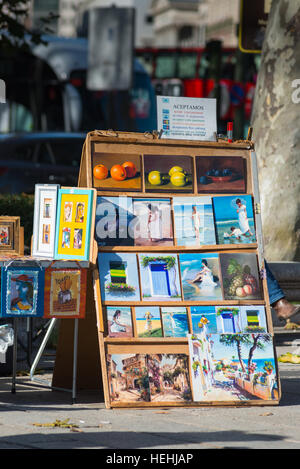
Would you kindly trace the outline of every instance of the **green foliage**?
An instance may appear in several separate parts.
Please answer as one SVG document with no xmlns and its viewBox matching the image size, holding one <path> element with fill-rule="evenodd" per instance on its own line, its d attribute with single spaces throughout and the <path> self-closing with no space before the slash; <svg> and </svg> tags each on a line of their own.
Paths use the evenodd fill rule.
<svg viewBox="0 0 300 469">
<path fill-rule="evenodd" d="M 142 265 L 144 268 L 148 266 L 150 262 L 164 262 L 166 263 L 166 267 L 168 270 L 174 267 L 176 260 L 175 256 L 161 256 L 157 255 L 159 256 L 144 256 L 142 259 Z"/>
<path fill-rule="evenodd" d="M 31 239 L 33 230 L 34 197 L 33 195 L 21 194 L 6 194 L 4 195 L 0 195 L 0 216 L 20 216 L 20 222 L 24 229 L 24 238 L 25 250 L 25 254 L 30 254 Z"/>
</svg>

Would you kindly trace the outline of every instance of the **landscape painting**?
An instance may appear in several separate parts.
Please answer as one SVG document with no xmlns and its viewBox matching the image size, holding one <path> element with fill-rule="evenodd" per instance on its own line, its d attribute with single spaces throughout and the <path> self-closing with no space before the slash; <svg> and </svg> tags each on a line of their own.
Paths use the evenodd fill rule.
<svg viewBox="0 0 300 469">
<path fill-rule="evenodd" d="M 211 334 L 207 335 L 203 333 L 189 338 L 189 346 L 191 361 L 191 368 L 192 384 L 194 401 L 230 401 L 263 400 L 268 401 L 279 399 L 279 393 L 272 335 L 263 333 L 255 334 Z"/>
<path fill-rule="evenodd" d="M 174 244 L 173 237 L 173 232 L 171 212 L 171 206 L 170 199 L 133 199 L 134 231 L 134 244 L 137 246 L 171 246 Z"/>
<path fill-rule="evenodd" d="M 258 267 L 258 261 L 255 253 L 240 253 L 220 253 L 220 263 L 223 281 L 224 297 L 225 300 L 236 300 L 243 299 L 252 301 L 252 299 L 259 300 L 263 299 L 262 291 Z"/>
<path fill-rule="evenodd" d="M 145 186 L 146 192 L 176 192 L 189 193 L 193 192 L 193 162 L 192 157 L 188 156 L 168 155 L 144 155 L 144 164 Z"/>
<path fill-rule="evenodd" d="M 141 283 L 142 299 L 146 301 L 169 301 L 181 299 L 181 290 L 179 276 L 178 263 L 177 254 L 145 253 L 138 255 L 139 259 Z"/>
<path fill-rule="evenodd" d="M 213 204 L 215 220 L 217 241 L 218 244 L 247 244 L 256 242 L 256 241 L 252 195 L 244 195 L 242 196 L 221 196 L 213 198 Z"/>
<path fill-rule="evenodd" d="M 181 276 L 182 285 L 184 300 L 195 301 L 215 301 L 223 299 L 222 293 L 218 254 L 212 253 L 207 253 L 203 254 L 197 253 L 187 253 L 185 254 L 180 254 L 179 257 Z"/>
<path fill-rule="evenodd" d="M 132 253 L 102 253 L 104 252 L 98 254 L 98 265 L 100 281 L 100 286 L 102 301 L 140 301 L 139 279 L 138 275 L 136 254 Z"/>
<path fill-rule="evenodd" d="M 163 325 L 163 329 L 164 337 L 186 337 L 189 333 L 189 329 L 187 311 L 186 307 L 161 307 L 161 313 Z"/>
<path fill-rule="evenodd" d="M 178 246 L 187 246 L 212 245 L 216 244 L 215 229 L 211 197 L 205 196 L 200 197 L 174 197 L 173 200 L 174 218 L 175 224 L 176 242 Z"/>
<path fill-rule="evenodd" d="M 131 312 L 131 307 L 115 306 L 112 307 L 106 307 L 106 312 L 108 332 L 108 336 L 114 338 L 120 338 L 133 337 L 132 319 Z"/>
<path fill-rule="evenodd" d="M 245 159 L 242 157 L 218 156 L 196 156 L 196 167 L 197 185 L 198 193 L 212 193 L 210 194 L 219 193 L 246 193 L 246 178 Z"/>
<path fill-rule="evenodd" d="M 159 307 L 135 307 L 136 328 L 138 337 L 162 337 L 162 326 L 160 312 Z"/>
</svg>

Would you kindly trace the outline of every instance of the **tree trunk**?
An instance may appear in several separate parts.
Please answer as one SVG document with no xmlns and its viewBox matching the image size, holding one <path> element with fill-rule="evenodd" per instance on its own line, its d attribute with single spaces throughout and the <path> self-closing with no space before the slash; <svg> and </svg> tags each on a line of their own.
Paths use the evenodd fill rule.
<svg viewBox="0 0 300 469">
<path fill-rule="evenodd" d="M 239 340 L 236 343 L 237 347 L 237 351 L 239 360 L 243 373 L 246 373 L 246 371 L 244 363 L 242 357 L 241 348 L 241 344 Z"/>
<path fill-rule="evenodd" d="M 300 89 L 300 49 L 299 45 L 300 33 L 300 0 L 272 0 L 272 4 L 263 46 L 260 68 L 256 88 L 252 119 L 253 133 L 258 162 L 265 255 L 266 259 L 272 261 L 287 261 L 300 260 L 300 156 Z"/>
</svg>

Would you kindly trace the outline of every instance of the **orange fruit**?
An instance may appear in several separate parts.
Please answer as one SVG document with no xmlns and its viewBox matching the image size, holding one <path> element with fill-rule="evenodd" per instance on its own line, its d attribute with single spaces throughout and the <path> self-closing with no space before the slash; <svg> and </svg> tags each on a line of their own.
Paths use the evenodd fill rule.
<svg viewBox="0 0 300 469">
<path fill-rule="evenodd" d="M 93 172 L 95 178 L 101 180 L 106 179 L 106 178 L 108 175 L 108 171 L 107 167 L 102 164 L 99 164 L 94 167 Z"/>
<path fill-rule="evenodd" d="M 123 181 L 127 176 L 125 168 L 122 165 L 116 164 L 114 165 L 113 165 L 110 171 L 110 174 L 112 178 L 118 181 Z"/>
<path fill-rule="evenodd" d="M 134 177 L 136 175 L 137 169 L 134 163 L 130 161 L 127 161 L 122 164 L 126 171 L 127 177 L 130 178 Z"/>
</svg>

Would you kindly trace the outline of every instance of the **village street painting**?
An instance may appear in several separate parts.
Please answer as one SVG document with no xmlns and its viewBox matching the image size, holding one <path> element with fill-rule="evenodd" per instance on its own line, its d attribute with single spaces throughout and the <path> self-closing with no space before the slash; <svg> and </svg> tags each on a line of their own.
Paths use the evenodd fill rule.
<svg viewBox="0 0 300 469">
<path fill-rule="evenodd" d="M 188 253 L 186 254 L 180 254 L 179 257 L 181 276 L 184 300 L 196 301 L 211 300 L 215 301 L 223 299 L 220 281 L 219 259 L 218 254 L 212 253 L 198 254 L 200 253 Z"/>
<path fill-rule="evenodd" d="M 108 374 L 108 381 L 110 396 L 112 402 L 180 402 L 191 401 L 191 393 L 189 377 L 189 371 L 188 356 L 184 354 L 113 354 L 107 356 Z"/>
<path fill-rule="evenodd" d="M 256 242 L 256 241 L 252 195 L 244 195 L 242 196 L 222 196 L 213 198 L 213 204 L 216 230 L 217 244 L 247 244 Z"/>
<path fill-rule="evenodd" d="M 177 245 L 181 246 L 212 245 L 216 244 L 214 220 L 211 197 L 201 196 L 203 197 L 174 197 L 173 202 L 175 229 Z"/>
<path fill-rule="evenodd" d="M 194 401 L 229 401 L 260 400 L 277 400 L 279 396 L 275 361 L 274 356 L 274 348 L 271 335 L 266 333 L 250 334 L 239 333 L 235 334 L 207 334 L 205 330 L 201 333 L 189 336 L 189 343 L 193 396 Z"/>
<path fill-rule="evenodd" d="M 181 290 L 179 278 L 178 263 L 177 254 L 146 253 L 144 254 L 139 254 L 140 274 L 141 281 L 142 299 L 146 301 L 165 301 L 181 299 Z"/>
</svg>

